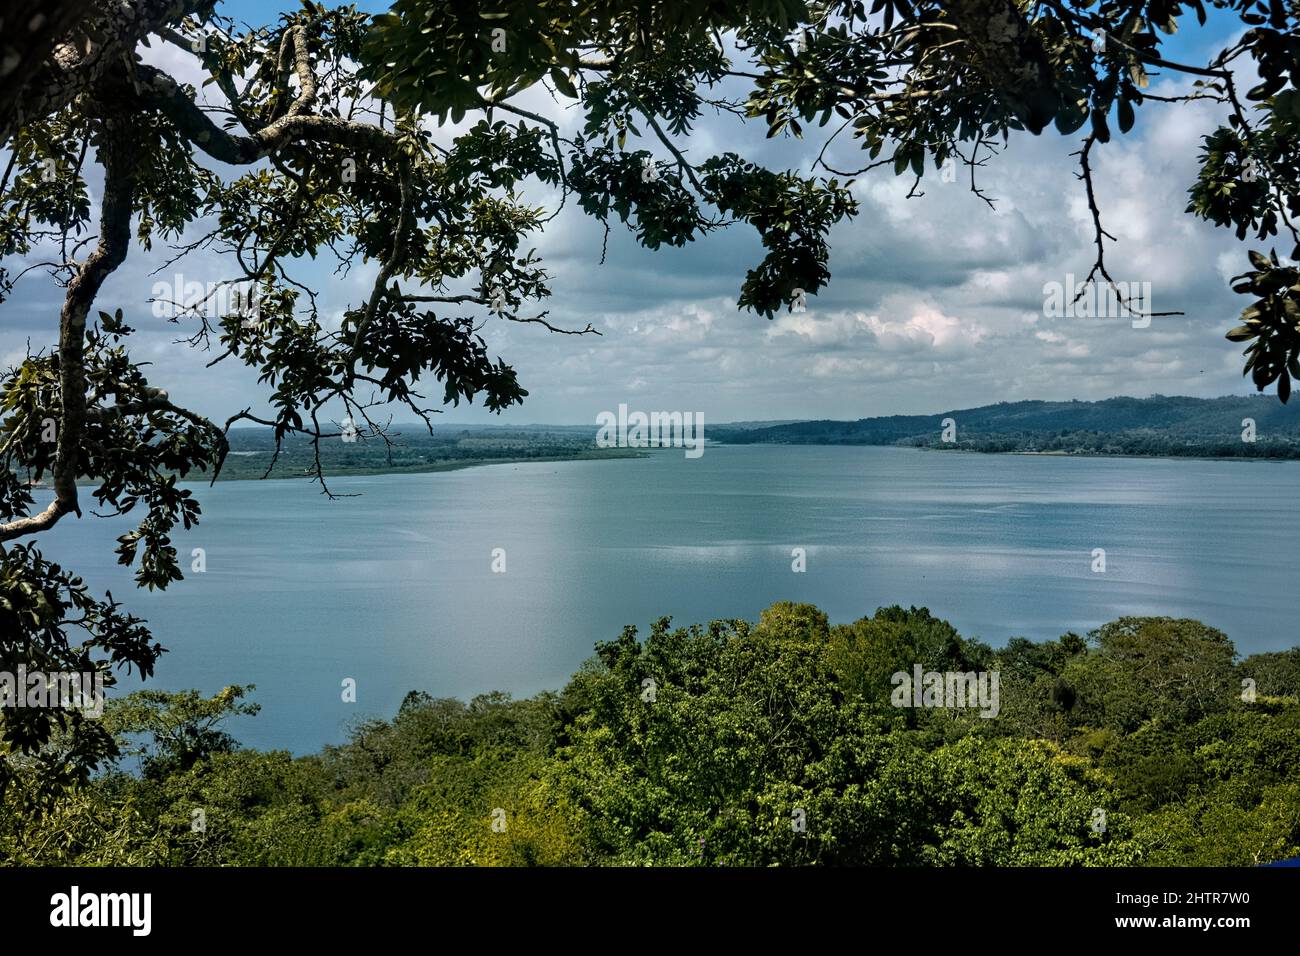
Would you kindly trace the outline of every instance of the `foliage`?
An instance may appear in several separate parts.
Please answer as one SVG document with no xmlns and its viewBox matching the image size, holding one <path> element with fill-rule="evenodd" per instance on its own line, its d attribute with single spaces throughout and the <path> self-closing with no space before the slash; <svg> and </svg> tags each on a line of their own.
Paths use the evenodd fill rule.
<svg viewBox="0 0 1300 956">
<path fill-rule="evenodd" d="M 216 695 L 137 693 L 115 703 L 106 716 L 123 753 L 145 753 L 140 775 L 115 770 L 81 783 L 33 811 L 30 795 L 42 791 L 38 774 L 20 769 L 0 805 L 0 859 L 19 865 L 495 866 L 570 865 L 779 866 L 825 865 L 981 866 L 1251 865 L 1300 854 L 1300 698 L 1285 695 L 1299 649 L 1233 664 L 1233 647 L 1222 634 L 1195 621 L 1124 617 L 1088 635 L 1037 643 L 1018 638 L 999 650 L 968 640 L 923 608 L 887 607 L 850 624 L 835 625 L 813 606 L 782 602 L 763 611 L 758 622 L 728 621 L 675 629 L 662 618 L 642 641 L 633 627 L 604 643 L 562 691 L 517 701 L 495 692 L 464 703 L 411 692 L 393 719 L 356 724 L 347 742 L 304 757 L 237 749 L 221 724 L 253 709 L 237 686 Z M 998 719 L 891 706 L 889 671 L 993 669 L 1002 676 Z M 1237 676 L 1256 674 L 1264 694 L 1243 701 Z"/>
<path fill-rule="evenodd" d="M 119 736 L 148 735 L 151 739 L 137 748 L 124 752 L 141 758 L 141 768 L 146 778 L 157 779 L 186 770 L 218 753 L 229 753 L 237 747 L 237 741 L 219 726 L 231 716 L 252 716 L 260 711 L 259 705 L 240 701 L 256 687 L 229 686 L 210 698 L 204 698 L 194 690 L 175 693 L 146 690 L 138 691 L 110 704 L 105 715 L 108 728 Z"/>
</svg>

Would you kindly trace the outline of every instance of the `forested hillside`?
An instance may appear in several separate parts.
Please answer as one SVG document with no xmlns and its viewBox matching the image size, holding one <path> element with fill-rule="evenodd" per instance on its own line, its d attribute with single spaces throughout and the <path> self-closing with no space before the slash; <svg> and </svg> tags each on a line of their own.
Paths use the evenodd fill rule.
<svg viewBox="0 0 1300 956">
<path fill-rule="evenodd" d="M 790 423 L 767 428 L 732 430 L 722 425 L 711 430 L 710 438 L 728 443 L 905 445 L 996 452 L 1058 452 L 1084 454 L 1169 455 L 1241 457 L 1300 457 L 1300 408 L 1245 395 L 1207 399 L 1154 396 L 1145 399 L 1119 397 L 1093 402 L 1006 401 L 973 409 L 956 409 L 930 415 L 888 416 L 847 421 L 825 420 Z M 953 421 L 946 441 L 944 434 L 946 419 Z M 1248 418 L 1255 424 L 1249 432 Z"/>
</svg>

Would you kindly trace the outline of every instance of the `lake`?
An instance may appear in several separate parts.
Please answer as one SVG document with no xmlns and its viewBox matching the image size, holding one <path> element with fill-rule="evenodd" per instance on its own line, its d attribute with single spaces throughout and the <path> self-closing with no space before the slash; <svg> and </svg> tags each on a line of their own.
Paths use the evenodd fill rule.
<svg viewBox="0 0 1300 956">
<path fill-rule="evenodd" d="M 209 694 L 230 683 L 253 683 L 263 712 L 228 728 L 246 745 L 305 753 L 343 739 L 348 724 L 364 716 L 392 717 L 408 690 L 464 698 L 496 688 L 520 696 L 561 686 L 600 641 L 669 614 L 678 625 L 732 617 L 755 619 L 762 608 L 780 599 L 815 603 L 841 623 L 889 604 L 927 606 L 965 634 L 999 645 L 1014 635 L 1043 641 L 1132 613 L 1194 617 L 1224 630 L 1244 654 L 1296 645 L 1295 575 L 1300 563 L 1300 463 L 982 455 L 885 447 L 719 446 L 690 461 L 678 450 L 657 451 L 643 459 L 492 465 L 438 474 L 335 478 L 331 490 L 362 495 L 330 502 L 305 481 L 226 482 L 194 486 L 204 508 L 199 527 L 173 533 L 187 569 L 192 548 L 204 548 L 207 569 L 161 593 L 137 591 L 113 555 L 114 537 L 130 527 L 129 519 L 67 519 L 39 540 L 46 556 L 74 567 L 95 590 L 112 589 L 169 650 L 148 685 L 127 677 L 118 687 L 197 688 Z M 806 548 L 806 572 L 792 572 L 792 548 Z M 357 703 L 340 700 L 344 678 L 357 681 Z M 1106 571 L 1092 571 L 1095 548 L 1105 548 Z M 504 549 L 505 573 L 493 573 L 493 550 Z"/>
</svg>

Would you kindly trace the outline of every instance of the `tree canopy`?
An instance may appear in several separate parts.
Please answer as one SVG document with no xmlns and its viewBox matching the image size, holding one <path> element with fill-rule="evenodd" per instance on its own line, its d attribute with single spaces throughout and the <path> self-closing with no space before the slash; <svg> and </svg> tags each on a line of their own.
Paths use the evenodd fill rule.
<svg viewBox="0 0 1300 956">
<path fill-rule="evenodd" d="M 1222 104 L 1228 120 L 1207 138 L 1187 212 L 1261 241 L 1296 243 L 1300 53 L 1296 0 L 1041 0 L 806 2 L 802 0 L 500 0 L 398 0 L 379 17 L 309 1 L 270 24 L 249 27 L 224 16 L 216 0 L 8 0 L 0 5 L 0 139 L 8 153 L 0 180 L 0 296 L 41 275 L 64 292 L 56 331 L 0 379 L 0 665 L 150 673 L 160 649 L 142 622 L 22 541 L 90 508 L 82 478 L 98 511 L 143 515 L 117 548 L 143 587 L 162 588 L 182 577 L 172 533 L 199 520 L 199 502 L 178 481 L 197 471 L 220 471 L 231 426 L 251 422 L 319 444 L 354 426 L 365 440 L 388 441 L 384 416 L 395 406 L 428 421 L 437 405 L 478 400 L 494 411 L 522 403 L 528 392 L 504 357 L 491 355 L 480 333 L 486 321 L 522 323 L 555 334 L 596 334 L 549 316 L 550 275 L 528 243 L 554 213 L 528 201 L 525 186 L 543 185 L 604 223 L 625 224 L 647 249 L 681 245 L 732 224 L 757 230 L 764 254 L 738 281 L 737 304 L 769 318 L 830 281 L 829 230 L 856 213 L 850 181 L 879 167 L 920 179 L 951 160 L 965 166 L 977 194 L 979 169 L 1016 134 L 1080 134 L 1079 167 L 1093 217 L 1097 254 L 1089 279 L 1108 282 L 1106 233 L 1091 181 L 1093 150 L 1130 131 L 1147 101 L 1210 99 Z M 101 302 L 104 282 L 132 254 L 166 244 L 174 262 L 200 249 L 224 254 L 231 274 L 196 299 L 169 302 L 178 345 L 254 369 L 270 412 L 246 409 L 216 423 L 178 404 L 149 381 L 146 362 L 131 350 L 131 317 L 141 302 Z M 1261 390 L 1275 382 L 1283 402 L 1300 367 L 1300 276 L 1271 250 L 1253 251 L 1237 290 L 1254 298 L 1229 338 L 1248 343 L 1246 369 Z M 759 124 L 771 134 L 855 138 L 864 156 L 859 168 L 831 169 L 823 148 L 810 172 L 765 169 L 734 153 L 688 158 L 685 142 L 705 109 Z M 5 714 L 3 744 L 30 752 L 51 740 L 51 719 L 77 726 L 61 765 L 75 776 L 113 749 L 112 737 L 71 715 Z M 333 322 L 298 267 L 315 257 L 376 264 L 370 291 Z M 1188 16 L 1203 22 L 1216 9 L 1241 27 L 1207 65 L 1179 63 L 1162 55 L 1167 39 Z M 198 91 L 145 60 L 143 47 L 163 44 L 191 59 L 220 105 L 203 106 Z M 581 133 L 564 136 L 555 120 L 515 101 L 538 87 L 582 111 Z M 1152 73 L 1186 75 L 1188 91 L 1171 97 L 1148 92 Z M 32 482 L 49 481 L 53 500 L 36 511 Z M 449 146 L 431 132 L 441 122 L 459 124 Z M 329 491 L 318 456 L 313 476 Z"/>
<path fill-rule="evenodd" d="M 846 625 L 832 625 L 816 607 L 783 602 L 764 610 L 758 622 L 725 621 L 679 628 L 662 618 L 643 636 L 630 628 L 606 642 L 561 690 L 518 701 L 496 692 L 462 702 L 411 691 L 391 719 L 357 722 L 345 743 L 305 756 L 240 749 L 222 722 L 250 711 L 242 686 L 208 697 L 140 691 L 109 704 L 105 722 L 142 761 L 136 776 L 116 757 L 107 773 L 32 813 L 41 786 L 34 768 L 20 766 L 16 784 L 0 797 L 0 860 L 27 865 L 343 865 L 1004 866 L 1255 865 L 1300 854 L 1300 660 L 1296 650 L 1235 660 L 1233 644 L 1217 630 L 1188 619 L 1123 617 L 1082 638 L 1071 633 L 1041 644 L 1018 638 L 999 651 L 966 637 L 924 608 L 887 607 Z M 917 664 L 938 670 L 991 669 L 1001 672 L 1002 711 L 996 721 L 951 708 L 899 708 L 891 702 L 890 672 Z M 1245 678 L 1256 681 L 1258 695 L 1240 693 Z"/>
</svg>

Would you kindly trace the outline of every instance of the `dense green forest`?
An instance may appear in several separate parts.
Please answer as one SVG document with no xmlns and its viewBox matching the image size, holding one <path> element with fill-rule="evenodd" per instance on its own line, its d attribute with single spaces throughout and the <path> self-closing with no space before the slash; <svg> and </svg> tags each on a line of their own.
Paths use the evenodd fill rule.
<svg viewBox="0 0 1300 956">
<path fill-rule="evenodd" d="M 1119 397 L 1093 402 L 1020 401 L 926 415 L 898 415 L 847 421 L 825 420 L 787 423 L 765 428 L 731 429 L 725 425 L 713 429 L 710 438 L 732 444 L 750 443 L 899 445 L 992 452 L 1028 452 L 1115 455 L 1290 458 L 1300 457 L 1300 408 L 1247 396 L 1230 396 L 1211 399 L 1153 396 L 1144 399 Z M 951 441 L 944 438 L 945 419 L 952 419 Z M 1249 438 L 1244 438 L 1246 418 L 1255 424 Z"/>
<path fill-rule="evenodd" d="M 1238 659 L 1227 635 L 1186 618 L 1122 618 L 1091 633 L 1040 643 L 1016 638 L 999 650 L 963 636 L 925 609 L 888 607 L 848 625 L 832 625 L 816 607 L 779 602 L 755 623 L 728 621 L 675 629 L 662 619 L 643 640 L 633 628 L 602 644 L 563 690 L 518 701 L 492 693 L 465 703 L 412 691 L 393 720 L 359 719 L 346 743 L 306 757 L 241 749 L 224 727 L 231 716 L 256 713 L 252 688 L 230 687 L 218 695 L 141 691 L 111 702 L 103 718 L 118 737 L 121 753 L 93 779 L 51 795 L 30 758 L 19 758 L 0 806 L 0 860 L 17 865 L 415 865 L 1249 865 L 1300 855 L 1300 648 Z M 891 674 L 924 670 L 999 673 L 1001 699 L 995 720 L 972 710 L 894 706 Z M 45 757 L 58 760 L 57 740 Z"/>
</svg>

